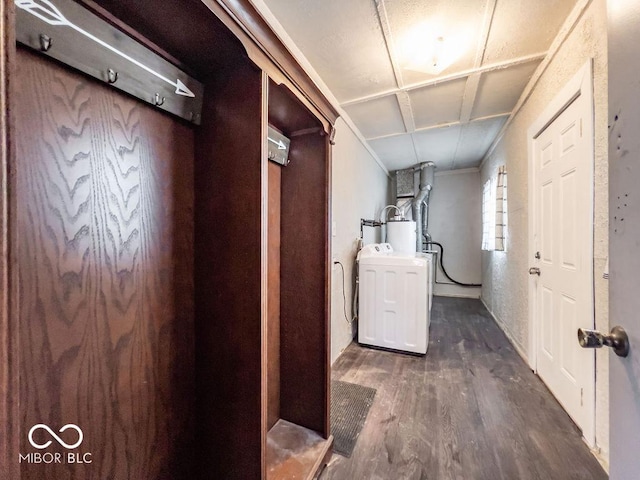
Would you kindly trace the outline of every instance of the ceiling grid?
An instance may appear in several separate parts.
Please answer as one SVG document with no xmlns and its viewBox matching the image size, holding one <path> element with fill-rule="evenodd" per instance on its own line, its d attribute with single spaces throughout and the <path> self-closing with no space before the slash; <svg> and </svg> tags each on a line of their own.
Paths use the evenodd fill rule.
<svg viewBox="0 0 640 480">
<path fill-rule="evenodd" d="M 433 161 L 440 170 L 478 166 L 514 109 L 522 93 L 575 5 L 577 0 L 486 0 L 482 2 L 475 0 L 431 0 L 427 2 L 419 0 L 326 0 L 319 2 L 312 0 L 263 0 L 338 100 L 341 106 L 389 170 L 405 168 L 422 161 Z M 430 43 L 420 40 L 415 49 L 407 39 L 416 38 L 416 34 L 434 36 L 434 53 L 424 61 L 428 68 L 417 67 L 407 52 L 425 50 Z"/>
<path fill-rule="evenodd" d="M 376 9 L 387 51 L 396 81 L 397 88 L 401 90 L 404 88 L 404 83 L 402 77 L 402 71 L 397 61 L 394 45 L 384 0 L 375 0 Z"/>
</svg>

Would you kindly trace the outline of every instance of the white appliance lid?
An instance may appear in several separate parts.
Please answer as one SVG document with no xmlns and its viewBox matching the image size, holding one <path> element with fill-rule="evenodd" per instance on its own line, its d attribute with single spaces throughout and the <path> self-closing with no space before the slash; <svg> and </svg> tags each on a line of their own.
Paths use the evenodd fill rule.
<svg viewBox="0 0 640 480">
<path fill-rule="evenodd" d="M 392 254 L 394 255 L 373 256 L 361 257 L 360 262 L 361 265 L 371 265 L 394 266 L 408 266 L 423 267 L 427 266 L 429 262 L 424 258 L 406 255 Z"/>
</svg>

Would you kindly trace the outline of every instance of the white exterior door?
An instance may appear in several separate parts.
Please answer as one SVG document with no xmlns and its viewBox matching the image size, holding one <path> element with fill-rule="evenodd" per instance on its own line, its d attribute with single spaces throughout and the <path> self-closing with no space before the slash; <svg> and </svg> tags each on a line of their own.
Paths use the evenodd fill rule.
<svg viewBox="0 0 640 480">
<path fill-rule="evenodd" d="M 576 338 L 577 328 L 594 328 L 593 295 L 593 237 L 593 159 L 591 125 L 591 104 L 589 95 L 581 94 L 565 107 L 561 106 L 561 113 L 533 140 L 534 202 L 533 213 L 534 217 L 533 244 L 535 251 L 531 260 L 533 283 L 534 320 L 536 331 L 536 367 L 539 375 L 578 426 L 589 443 L 593 443 L 594 413 L 595 361 L 594 351 L 581 349 Z"/>
<path fill-rule="evenodd" d="M 629 337 L 630 351 L 626 359 L 610 353 L 610 480 L 640 479 L 640 249 L 638 245 L 640 237 L 640 94 L 638 86 L 640 31 L 640 3 L 636 1 L 608 0 L 609 93 L 609 191 L 610 321 L 610 327 L 619 325 L 625 329 Z"/>
</svg>

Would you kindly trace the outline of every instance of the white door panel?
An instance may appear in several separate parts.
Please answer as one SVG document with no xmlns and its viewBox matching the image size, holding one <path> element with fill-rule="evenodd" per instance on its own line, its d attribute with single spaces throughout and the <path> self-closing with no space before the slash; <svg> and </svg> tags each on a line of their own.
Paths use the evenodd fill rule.
<svg viewBox="0 0 640 480">
<path fill-rule="evenodd" d="M 589 121 L 590 103 L 587 95 L 579 95 L 533 142 L 534 179 L 534 236 L 535 248 L 540 254 L 540 258 L 532 263 L 540 269 L 540 276 L 534 280 L 535 322 L 537 326 L 537 372 L 579 427 L 591 429 L 593 421 L 593 404 L 584 400 L 585 390 L 592 392 L 594 379 L 593 352 L 581 349 L 576 339 L 576 331 L 580 326 L 593 325 L 593 284 L 591 240 L 593 228 L 592 219 L 592 158 L 591 139 L 582 134 L 582 122 Z"/>
<path fill-rule="evenodd" d="M 640 2 L 627 0 L 608 0 L 609 127 L 609 219 L 610 326 L 621 325 L 629 335 L 630 349 L 629 357 L 623 358 L 610 353 L 609 372 L 610 390 L 610 480 L 640 479 L 640 246 L 640 170 L 639 166 L 640 150 L 640 94 L 638 86 L 640 31 Z"/>
</svg>

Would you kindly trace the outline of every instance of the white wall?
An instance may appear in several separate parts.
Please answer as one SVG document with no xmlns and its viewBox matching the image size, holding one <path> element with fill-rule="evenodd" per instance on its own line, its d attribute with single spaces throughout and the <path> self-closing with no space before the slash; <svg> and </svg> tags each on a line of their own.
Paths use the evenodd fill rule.
<svg viewBox="0 0 640 480">
<path fill-rule="evenodd" d="M 332 256 L 345 266 L 345 291 L 347 316 L 351 319 L 353 315 L 352 306 L 354 287 L 354 267 L 357 250 L 357 240 L 360 234 L 360 218 L 377 219 L 382 209 L 389 203 L 391 182 L 389 178 L 345 122 L 341 118 L 336 125 L 337 130 L 333 152 L 332 181 L 332 218 L 334 230 L 332 245 Z M 338 265 L 334 265 L 332 279 L 331 363 L 352 342 L 356 327 L 345 320 L 342 284 L 342 270 Z M 365 227 L 365 241 L 369 243 L 382 241 L 379 228 Z"/>
<path fill-rule="evenodd" d="M 444 248 L 444 266 L 450 276 L 457 281 L 465 283 L 481 283 L 482 276 L 481 259 L 481 242 L 482 228 L 481 213 L 482 209 L 480 175 L 478 169 L 464 169 L 440 172 L 436 171 L 429 209 L 429 225 L 428 230 L 433 240 L 442 244 Z M 435 284 L 434 295 L 471 297 L 480 298 L 480 288 L 466 287 L 455 285 Z M 450 283 L 438 266 L 437 281 Z"/>
<path fill-rule="evenodd" d="M 500 165 L 506 164 L 508 175 L 508 237 L 507 252 L 482 252 L 482 299 L 523 356 L 528 356 L 528 266 L 528 183 L 527 130 L 540 115 L 556 94 L 589 59 L 593 57 L 594 73 L 595 128 L 595 180 L 594 257 L 596 329 L 603 331 L 609 331 L 608 310 L 608 284 L 602 277 L 608 253 L 608 174 L 607 93 L 606 0 L 593 0 L 578 21 L 539 80 L 529 97 L 515 117 L 497 146 L 484 163 L 481 170 L 482 182 L 495 175 Z M 608 351 L 598 351 L 596 358 L 596 442 L 603 463 L 608 464 L 609 446 Z"/>
</svg>

